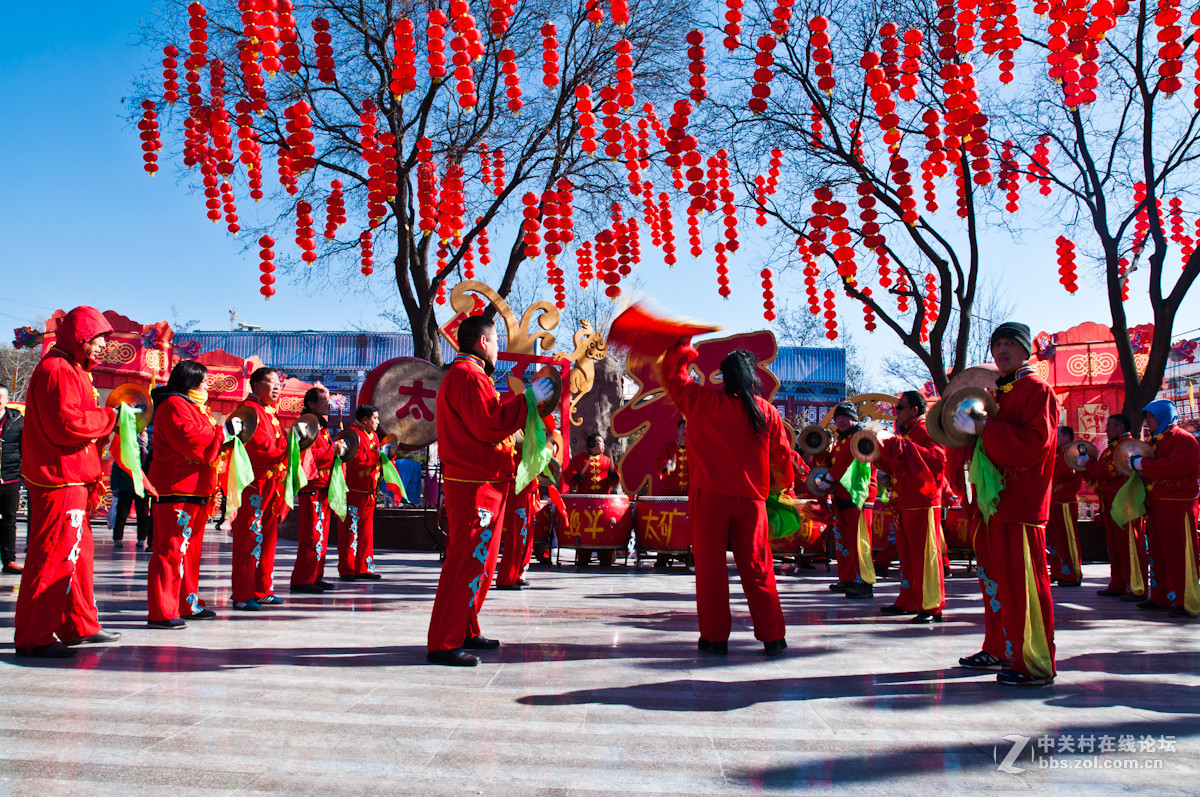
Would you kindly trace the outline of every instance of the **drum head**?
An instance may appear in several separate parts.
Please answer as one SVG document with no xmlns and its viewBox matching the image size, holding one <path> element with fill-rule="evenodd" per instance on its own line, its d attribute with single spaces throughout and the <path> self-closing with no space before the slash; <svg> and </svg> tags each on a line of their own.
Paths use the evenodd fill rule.
<svg viewBox="0 0 1200 797">
<path fill-rule="evenodd" d="M 380 421 L 379 430 L 382 434 L 396 435 L 398 447 L 407 450 L 419 450 L 436 441 L 436 397 L 444 372 L 428 361 L 417 358 L 401 358 L 391 365 L 378 377 L 371 395 L 371 404 L 378 408 Z"/>
<path fill-rule="evenodd" d="M 1072 469 L 1078 471 L 1086 470 L 1086 465 L 1079 462 L 1081 455 L 1086 454 L 1092 462 L 1098 457 L 1098 449 L 1091 441 L 1085 440 L 1075 440 L 1065 448 L 1063 454 L 1065 463 Z"/>
<path fill-rule="evenodd" d="M 227 431 L 230 428 L 229 421 L 235 418 L 241 420 L 242 428 L 238 436 L 243 443 L 247 442 L 252 438 L 257 427 L 258 419 L 257 413 L 249 407 L 242 406 L 237 408 L 227 417 L 226 424 Z"/>
<path fill-rule="evenodd" d="M 299 441 L 299 447 L 301 451 L 305 450 L 315 442 L 321 428 L 318 416 L 312 413 L 306 413 L 299 416 L 294 423 L 292 428 L 296 431 Z"/>
<path fill-rule="evenodd" d="M 346 450 L 341 456 L 343 461 L 348 460 L 354 456 L 359 445 L 359 436 L 351 430 L 347 429 L 339 433 L 335 438 L 335 442 L 340 441 L 344 442 L 346 446 Z"/>
</svg>

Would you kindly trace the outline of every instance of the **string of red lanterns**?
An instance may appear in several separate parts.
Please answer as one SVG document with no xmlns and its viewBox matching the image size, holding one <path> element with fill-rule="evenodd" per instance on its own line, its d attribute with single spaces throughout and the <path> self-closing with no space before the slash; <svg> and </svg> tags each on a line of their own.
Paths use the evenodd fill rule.
<svg viewBox="0 0 1200 797">
<path fill-rule="evenodd" d="M 1075 244 L 1064 236 L 1060 236 L 1056 239 L 1058 260 L 1059 267 L 1058 272 L 1060 276 L 1059 281 L 1068 293 L 1075 293 L 1078 289 L 1076 281 Z"/>
</svg>

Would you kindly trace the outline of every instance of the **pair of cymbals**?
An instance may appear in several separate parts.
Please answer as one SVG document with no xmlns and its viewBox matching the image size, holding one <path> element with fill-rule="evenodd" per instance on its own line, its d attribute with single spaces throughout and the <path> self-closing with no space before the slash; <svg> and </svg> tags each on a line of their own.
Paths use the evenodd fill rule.
<svg viewBox="0 0 1200 797">
<path fill-rule="evenodd" d="M 227 417 L 225 425 L 227 430 L 232 434 L 232 426 L 230 422 L 235 418 L 241 421 L 241 429 L 237 436 L 244 443 L 248 442 L 253 436 L 257 428 L 258 418 L 257 413 L 251 408 L 246 406 L 242 406 L 237 408 Z"/>
<path fill-rule="evenodd" d="M 139 431 L 147 427 L 152 419 L 153 411 L 153 403 L 148 390 L 140 384 L 134 383 L 125 383 L 118 386 L 111 391 L 106 400 L 106 406 L 116 409 L 120 404 L 126 404 L 141 411 L 137 416 L 137 427 Z"/>
<path fill-rule="evenodd" d="M 826 496 L 832 489 L 832 485 L 829 487 L 824 487 L 823 482 L 829 479 L 830 470 L 828 467 L 820 466 L 811 469 L 806 479 L 806 488 L 811 495 L 818 496 Z"/>
<path fill-rule="evenodd" d="M 879 461 L 880 455 L 880 441 L 893 435 L 877 424 L 873 424 L 855 433 L 850 437 L 850 448 L 853 456 L 861 462 L 873 464 Z"/>
<path fill-rule="evenodd" d="M 299 447 L 301 451 L 305 450 L 311 446 L 315 441 L 320 431 L 321 426 L 319 417 L 312 413 L 304 413 L 298 417 L 294 423 L 292 428 L 298 436 L 299 440 Z"/>
<path fill-rule="evenodd" d="M 1150 444 L 1140 440 L 1129 438 L 1118 443 L 1114 452 L 1113 461 L 1114 467 L 1125 476 L 1130 476 L 1134 469 L 1131 463 L 1132 457 L 1136 455 L 1148 459 L 1154 458 L 1154 449 Z"/>
<path fill-rule="evenodd" d="M 1063 452 L 1064 461 L 1072 470 L 1081 471 L 1086 469 L 1086 464 L 1080 462 L 1080 458 L 1085 455 L 1091 460 L 1095 460 L 1098 455 L 1098 450 L 1093 442 L 1082 439 L 1074 441 L 1065 448 Z"/>
<path fill-rule="evenodd" d="M 992 398 L 1000 373 L 993 365 L 980 365 L 966 368 L 951 378 L 942 393 L 942 397 L 926 410 L 926 428 L 933 440 L 944 447 L 959 448 L 972 444 L 975 439 L 975 435 L 967 435 L 955 429 L 951 422 L 958 403 L 951 409 L 947 409 L 948 398 L 967 388 L 975 388 L 984 392 L 973 394 L 984 402 L 983 393 Z M 994 406 L 994 398 L 990 399 Z"/>
<path fill-rule="evenodd" d="M 994 416 L 998 410 L 998 404 L 989 389 L 979 386 L 967 386 L 947 395 L 934 404 L 926 413 L 926 428 L 932 438 L 941 445 L 951 448 L 963 448 L 974 444 L 978 435 L 962 432 L 953 425 L 953 416 L 962 408 L 970 414 L 981 418 Z"/>
</svg>

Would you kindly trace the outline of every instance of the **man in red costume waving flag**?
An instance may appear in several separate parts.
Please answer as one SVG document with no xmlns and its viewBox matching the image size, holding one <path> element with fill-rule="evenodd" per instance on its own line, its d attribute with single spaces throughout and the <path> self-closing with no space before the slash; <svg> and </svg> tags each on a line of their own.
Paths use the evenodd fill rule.
<svg viewBox="0 0 1200 797">
<path fill-rule="evenodd" d="M 114 330 L 97 309 L 83 305 L 67 313 L 58 324 L 55 344 L 33 371 L 28 388 L 21 467 L 29 498 L 29 529 L 27 554 L 15 611 L 15 647 L 19 656 L 62 658 L 74 654 L 68 646 L 116 641 L 121 634 L 101 630 L 92 589 L 93 540 L 88 517 L 103 493 L 99 443 L 113 432 L 118 412 L 99 405 L 89 372 L 106 345 L 104 337 Z"/>
</svg>

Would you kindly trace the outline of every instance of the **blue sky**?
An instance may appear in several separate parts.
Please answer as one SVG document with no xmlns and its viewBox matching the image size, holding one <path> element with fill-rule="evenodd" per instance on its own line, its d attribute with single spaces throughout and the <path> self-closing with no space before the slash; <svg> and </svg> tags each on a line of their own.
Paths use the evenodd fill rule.
<svg viewBox="0 0 1200 797">
<path fill-rule="evenodd" d="M 257 256 L 204 217 L 203 198 L 177 180 L 177 170 L 167 161 L 153 179 L 143 172 L 137 131 L 125 123 L 125 99 L 138 72 L 159 56 L 136 44 L 139 19 L 152 13 L 152 2 L 111 0 L 105 3 L 11 4 L 0 32 L 0 96 L 8 122 L 0 128 L 0 149 L 5 159 L 5 190 L 0 193 L 0 230 L 5 242 L 0 254 L 0 330 L 26 324 L 59 308 L 85 304 L 116 310 L 145 323 L 172 318 L 172 305 L 179 320 L 198 319 L 203 329 L 227 329 L 231 307 L 243 320 L 272 329 L 389 328 L 377 315 L 397 302 L 396 289 L 379 270 L 365 291 L 357 277 L 350 292 L 343 287 L 314 292 L 281 276 L 276 297 L 265 303 L 257 292 Z M 987 251 L 1017 318 L 1037 329 L 1059 330 L 1086 320 L 1105 322 L 1108 310 L 1101 287 L 1081 266 L 1081 291 L 1070 297 L 1058 286 L 1053 242 L 1060 229 L 1026 234 L 1022 244 L 1013 244 L 1006 234 L 993 236 Z M 646 244 L 642 291 L 671 310 L 740 331 L 763 326 L 757 259 L 751 251 L 732 262 L 734 298 L 725 302 L 717 296 L 711 252 L 697 263 L 687 255 L 669 272 Z M 872 361 L 895 348 L 886 332 L 863 333 L 861 309 L 844 306 L 851 331 Z M 1180 315 L 1177 334 L 1200 326 L 1200 300 L 1194 291 Z M 775 289 L 780 297 L 801 305 L 804 288 L 798 275 Z M 1148 301 L 1138 297 L 1129 308 L 1134 322 L 1150 320 Z M 676 222 L 677 235 L 686 239 L 683 219 Z M 240 207 L 242 218 L 253 218 L 252 207 Z M 1144 292 L 1144 280 L 1133 292 Z"/>
</svg>

